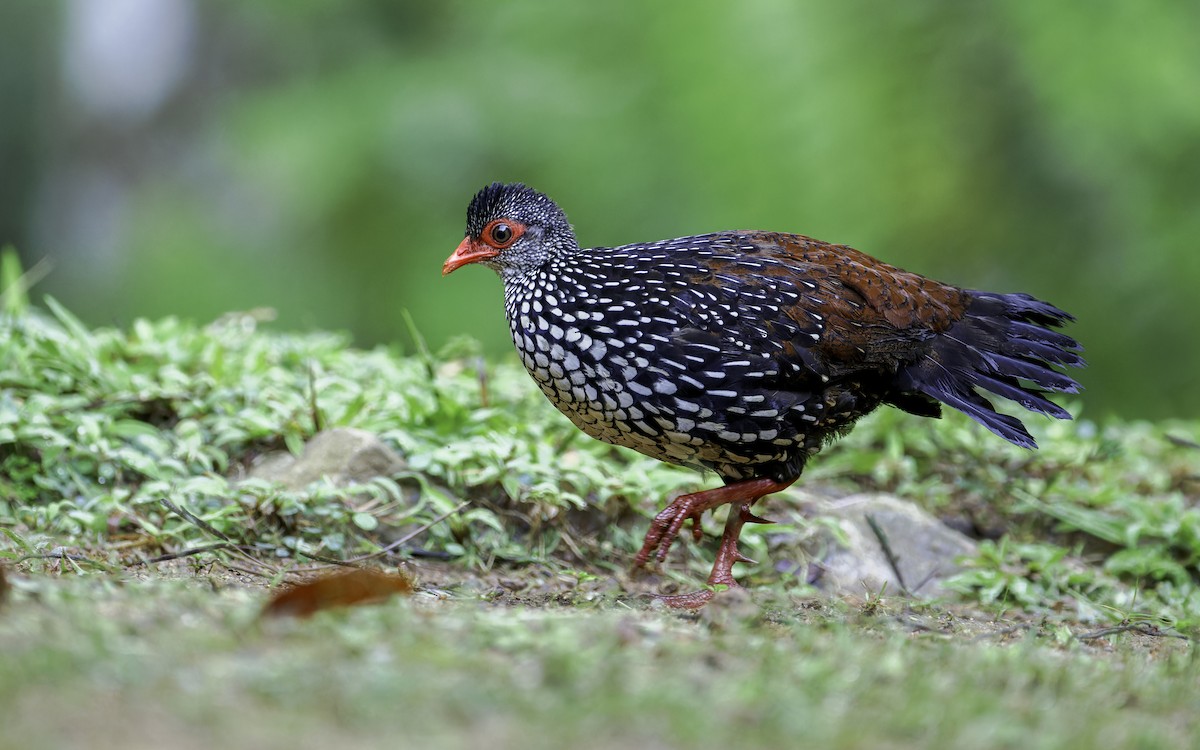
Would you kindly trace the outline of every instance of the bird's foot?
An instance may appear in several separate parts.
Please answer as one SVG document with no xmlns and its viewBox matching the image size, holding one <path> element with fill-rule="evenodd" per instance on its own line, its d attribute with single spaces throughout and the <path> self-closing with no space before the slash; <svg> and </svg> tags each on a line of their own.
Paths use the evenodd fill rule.
<svg viewBox="0 0 1200 750">
<path fill-rule="evenodd" d="M 655 516 L 647 533 L 642 547 L 635 558 L 634 568 L 643 567 L 653 555 L 660 563 L 664 560 L 669 549 L 686 521 L 691 518 L 693 523 L 692 530 L 693 538 L 698 541 L 702 533 L 700 521 L 704 511 L 711 507 L 704 504 L 706 492 L 698 492 L 680 496 Z"/>
<path fill-rule="evenodd" d="M 792 483 L 763 478 L 735 482 L 722 487 L 680 496 L 655 516 L 647 533 L 642 547 L 635 558 L 634 569 L 642 567 L 653 557 L 659 562 L 664 561 L 671 546 L 687 520 L 691 519 L 693 538 L 698 541 L 702 534 L 700 520 L 704 512 L 731 502 L 742 502 L 749 517 L 739 523 L 738 530 L 746 520 L 762 522 L 748 512 L 750 505 L 762 496 L 784 489 Z M 722 548 L 726 544 L 723 537 Z M 733 543 L 736 549 L 736 537 Z"/>
<path fill-rule="evenodd" d="M 712 571 L 708 580 L 709 588 L 685 594 L 656 596 L 656 598 L 670 608 L 693 610 L 701 608 L 716 595 L 716 586 L 738 588 L 738 584 L 732 573 L 732 566 L 739 562 L 751 563 L 755 562 L 740 552 L 738 542 L 742 528 L 745 523 L 774 523 L 757 516 L 751 512 L 751 506 L 754 500 L 740 502 L 738 507 L 730 511 L 718 550 Z"/>
</svg>

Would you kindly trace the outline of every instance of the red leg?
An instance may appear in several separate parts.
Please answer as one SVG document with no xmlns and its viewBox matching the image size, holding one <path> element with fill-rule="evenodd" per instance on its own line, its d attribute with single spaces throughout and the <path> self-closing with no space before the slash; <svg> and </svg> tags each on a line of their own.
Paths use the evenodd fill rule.
<svg viewBox="0 0 1200 750">
<path fill-rule="evenodd" d="M 642 548 L 635 559 L 634 567 L 642 567 L 653 554 L 661 562 L 687 519 L 692 519 L 694 533 L 699 537 L 700 519 L 703 512 L 727 503 L 738 503 L 738 508 L 731 509 L 708 583 L 712 585 L 737 586 L 731 568 L 736 562 L 748 561 L 738 550 L 737 544 L 743 525 L 748 522 L 768 523 L 751 512 L 751 505 L 763 496 L 785 489 L 796 480 L 780 482 L 771 479 L 761 478 L 736 482 L 723 487 L 679 497 L 655 517 L 647 534 Z M 712 598 L 713 589 L 706 589 L 690 594 L 660 597 L 668 606 L 691 609 L 700 607 Z"/>
<path fill-rule="evenodd" d="M 732 574 L 732 566 L 738 562 L 752 563 L 756 562 L 742 554 L 738 548 L 741 530 L 745 523 L 772 523 L 754 515 L 750 509 L 753 501 L 740 503 L 736 509 L 731 508 L 714 562 L 714 566 L 707 583 L 711 585 L 737 586 L 737 583 Z"/>
<path fill-rule="evenodd" d="M 645 538 L 643 546 L 635 558 L 634 568 L 643 567 L 653 554 L 660 563 L 664 560 L 671 545 L 688 519 L 692 519 L 694 534 L 699 537 L 699 524 L 702 513 L 727 503 L 738 502 L 752 503 L 766 495 L 783 490 L 796 480 L 781 482 L 765 478 L 734 482 L 719 488 L 680 496 L 655 517 Z"/>
</svg>

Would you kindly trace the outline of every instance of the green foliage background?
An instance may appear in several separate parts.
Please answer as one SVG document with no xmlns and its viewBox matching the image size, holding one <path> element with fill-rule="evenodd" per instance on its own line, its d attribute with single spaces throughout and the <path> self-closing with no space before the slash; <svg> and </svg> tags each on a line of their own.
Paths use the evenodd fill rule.
<svg viewBox="0 0 1200 750">
<path fill-rule="evenodd" d="M 403 338 L 405 308 L 434 347 L 460 332 L 481 337 L 490 356 L 508 355 L 498 281 L 479 268 L 440 279 L 440 263 L 461 238 L 463 212 L 472 193 L 491 180 L 521 180 L 548 192 L 566 208 L 584 244 L 615 244 L 730 228 L 782 229 L 847 243 L 910 269 L 963 285 L 1042 295 L 1076 314 L 1091 366 L 1083 375 L 1085 413 L 1159 417 L 1200 415 L 1194 297 L 1200 286 L 1200 44 L 1200 6 L 1194 3 L 850 1 L 548 3 L 531 0 L 425 2 L 295 0 L 285 3 L 200 3 L 201 31 L 191 81 L 124 158 L 140 164 L 112 272 L 100 278 L 86 263 L 60 262 L 41 286 L 92 323 L 126 323 L 136 315 L 179 314 L 204 320 L 230 309 L 275 307 L 285 328 L 349 329 L 361 345 Z M 45 93 L 33 103 L 66 122 L 50 128 L 8 100 L 7 144 L 36 130 L 42 150 L 66 164 L 97 136 Z M 57 5 L 18 3 L 2 11 L 6 38 L 44 65 Z M 22 243 L 25 267 L 69 249 Z M 26 91 L 10 68 L 0 95 Z"/>
</svg>

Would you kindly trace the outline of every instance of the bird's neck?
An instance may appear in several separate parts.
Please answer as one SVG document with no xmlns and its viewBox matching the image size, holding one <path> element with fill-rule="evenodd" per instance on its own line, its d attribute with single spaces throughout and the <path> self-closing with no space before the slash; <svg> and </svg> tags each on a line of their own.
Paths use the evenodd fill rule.
<svg viewBox="0 0 1200 750">
<path fill-rule="evenodd" d="M 524 266 L 508 265 L 497 269 L 504 285 L 506 298 L 511 299 L 515 296 L 521 298 L 528 298 L 545 294 L 549 290 L 557 287 L 559 277 L 563 270 L 571 265 L 572 256 L 584 251 L 576 246 L 569 248 L 552 250 L 541 264 Z"/>
<path fill-rule="evenodd" d="M 572 252 L 555 252 L 548 257 L 545 263 L 519 270 L 510 268 L 500 273 L 504 284 L 505 306 L 515 339 L 519 329 L 531 331 L 539 326 L 544 326 L 562 314 L 560 302 L 575 295 L 563 289 L 563 282 L 574 278 L 577 270 L 573 255 L 580 252 L 577 248 Z"/>
<path fill-rule="evenodd" d="M 511 306 L 514 301 L 528 300 L 540 297 L 557 285 L 557 266 L 552 260 L 539 266 L 521 269 L 509 268 L 501 269 L 500 274 L 503 282 L 506 301 Z"/>
</svg>

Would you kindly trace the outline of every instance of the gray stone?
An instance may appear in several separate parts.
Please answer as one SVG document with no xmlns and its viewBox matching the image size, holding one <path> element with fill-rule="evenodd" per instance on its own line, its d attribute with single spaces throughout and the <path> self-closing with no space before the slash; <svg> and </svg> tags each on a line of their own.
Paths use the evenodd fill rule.
<svg viewBox="0 0 1200 750">
<path fill-rule="evenodd" d="M 818 588 L 831 594 L 860 596 L 885 590 L 889 594 L 930 598 L 947 594 L 941 582 L 962 570 L 956 559 L 976 553 L 977 545 L 973 540 L 950 528 L 911 502 L 885 494 L 861 494 L 835 499 L 805 494 L 802 500 L 809 530 L 815 528 L 812 519 L 835 519 L 840 533 L 816 525 L 818 532 L 806 535 L 799 543 L 812 559 L 807 577 Z M 889 560 L 880 540 L 882 534 L 894 558 Z"/>
<path fill-rule="evenodd" d="M 364 483 L 376 477 L 392 475 L 404 468 L 404 460 L 371 432 L 353 428 L 334 428 L 317 434 L 306 443 L 303 454 L 298 458 L 285 451 L 265 455 L 249 472 L 250 477 L 279 482 L 291 490 L 302 489 L 315 482 L 325 479 L 340 487 Z"/>
</svg>

